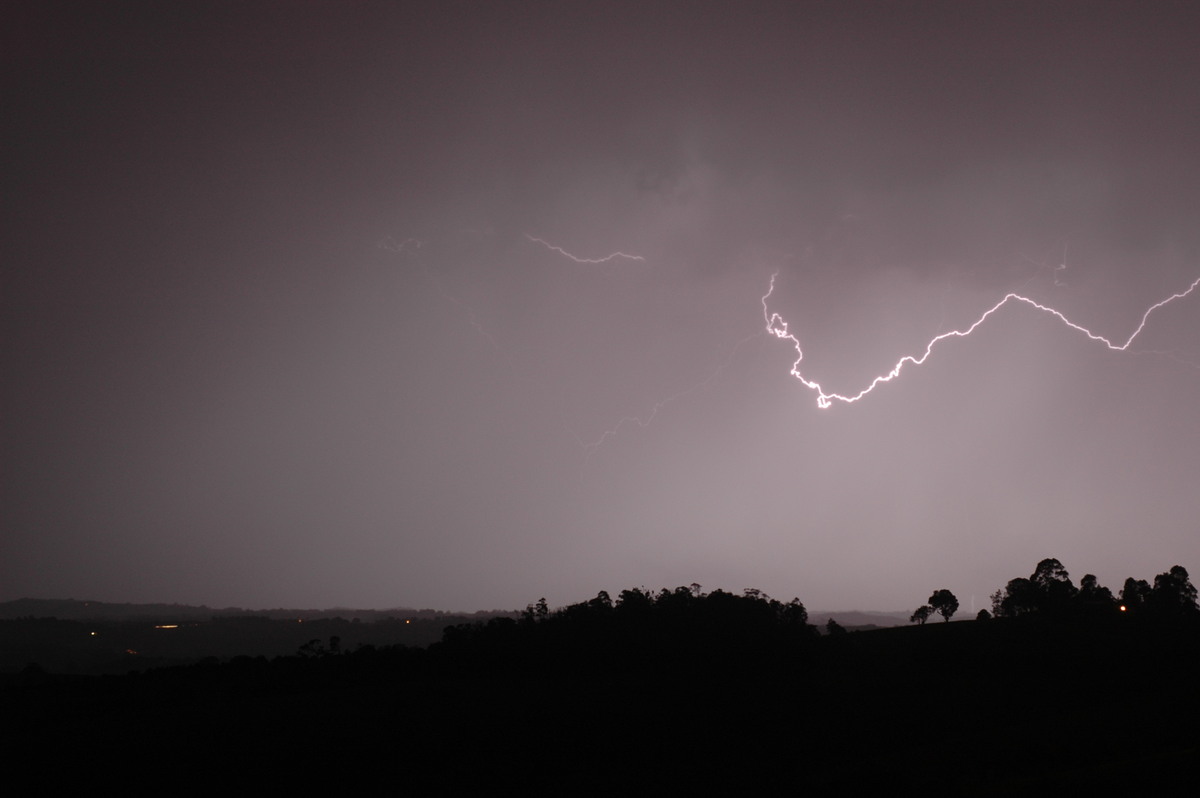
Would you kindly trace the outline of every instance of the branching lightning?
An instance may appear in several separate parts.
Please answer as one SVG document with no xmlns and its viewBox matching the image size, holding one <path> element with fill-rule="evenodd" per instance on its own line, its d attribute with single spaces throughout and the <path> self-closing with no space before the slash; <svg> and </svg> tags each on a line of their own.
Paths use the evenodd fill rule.
<svg viewBox="0 0 1200 798">
<path fill-rule="evenodd" d="M 1041 269 L 1050 271 L 1053 278 L 1053 283 L 1055 287 L 1067 287 L 1067 282 L 1060 277 L 1060 273 L 1065 272 L 1068 268 L 1067 260 L 1069 241 L 1064 241 L 1063 246 L 1062 257 L 1060 261 L 1057 265 L 1052 265 L 1046 262 L 1035 260 L 1027 255 L 1022 255 L 1023 259 L 1030 264 L 1035 266 Z"/>
<path fill-rule="evenodd" d="M 922 365 L 939 342 L 952 337 L 961 338 L 969 335 L 1001 308 L 1011 302 L 1022 303 L 1055 317 L 1068 327 L 1077 331 L 1115 351 L 1126 351 L 1144 328 L 1150 315 L 1156 310 L 1174 301 L 1188 296 L 1200 286 L 1200 277 L 1193 281 L 1187 289 L 1171 295 L 1149 307 L 1144 313 L 1137 327 L 1123 344 L 1118 344 L 1071 321 L 1059 311 L 1021 295 L 1010 293 L 986 311 L 969 327 L 940 334 L 931 339 L 920 356 L 907 355 L 899 359 L 889 372 L 875 377 L 865 388 L 852 396 L 826 392 L 819 383 L 804 376 L 799 368 L 804 356 L 798 338 L 789 331 L 788 324 L 779 313 L 769 312 L 768 301 L 774 290 L 777 272 L 771 277 L 767 293 L 761 298 L 767 333 L 791 342 L 797 354 L 790 373 L 807 388 L 816 392 L 818 408 L 829 408 L 834 400 L 850 404 L 858 401 L 875 389 L 878 385 L 892 381 L 899 375 L 906 364 Z"/>
<path fill-rule="evenodd" d="M 584 258 L 578 257 L 563 249 L 535 236 L 525 233 L 525 238 L 532 242 L 538 243 L 550 250 L 560 254 L 580 264 L 599 264 L 609 262 L 618 259 L 626 259 L 634 261 L 644 262 L 645 258 L 639 255 L 633 255 L 618 251 L 600 258 Z"/>
<path fill-rule="evenodd" d="M 1022 304 L 1051 315 L 1063 324 L 1114 351 L 1127 351 L 1145 328 L 1151 315 L 1167 304 L 1187 297 L 1200 288 L 1200 277 L 1185 288 L 1146 308 L 1133 332 L 1122 342 L 1114 341 L 1070 320 L 1061 311 L 1018 293 L 1009 293 L 985 311 L 967 327 L 940 333 L 931 338 L 920 353 L 902 356 L 890 370 L 875 377 L 857 393 L 845 394 L 828 391 L 817 381 L 804 375 L 801 370 L 804 355 L 799 338 L 790 331 L 789 324 L 780 313 L 771 311 L 769 303 L 774 293 L 778 276 L 777 272 L 771 275 L 767 291 L 761 298 L 764 329 L 737 342 L 705 378 L 693 385 L 655 402 L 645 414 L 624 416 L 589 443 L 564 424 L 567 430 L 586 453 L 585 463 L 596 450 L 629 426 L 648 427 L 666 407 L 710 386 L 731 363 L 743 345 L 765 333 L 790 342 L 796 354 L 789 374 L 815 394 L 817 406 L 827 410 L 835 401 L 851 404 L 859 401 L 881 384 L 895 380 L 907 365 L 922 366 L 942 340 L 968 337 L 993 315 L 1009 304 Z M 470 326 L 497 352 L 501 350 L 495 339 L 480 325 L 472 308 L 445 290 L 418 254 L 426 243 L 414 238 L 399 240 L 389 237 L 380 242 L 379 248 L 408 257 L 418 256 L 418 262 L 426 277 L 437 292 L 461 311 L 461 318 Z M 602 264 L 621 259 L 645 262 L 645 257 L 618 251 L 600 258 L 582 258 L 544 240 L 526 233 L 524 238 L 579 264 Z M 1058 274 L 1066 269 L 1066 247 L 1064 243 L 1062 262 L 1052 267 L 1044 264 L 1035 264 L 1053 271 L 1056 286 L 1063 286 Z M 1168 352 L 1155 352 L 1184 362 L 1194 367 L 1198 366 Z"/>
</svg>

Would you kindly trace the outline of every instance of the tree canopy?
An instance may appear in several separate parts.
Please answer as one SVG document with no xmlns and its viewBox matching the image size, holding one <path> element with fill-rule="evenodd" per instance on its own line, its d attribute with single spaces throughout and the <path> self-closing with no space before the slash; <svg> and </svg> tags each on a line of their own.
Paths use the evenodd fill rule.
<svg viewBox="0 0 1200 798">
<path fill-rule="evenodd" d="M 947 589 L 938 589 L 930 597 L 927 602 L 931 608 L 943 617 L 946 622 L 956 613 L 959 607 L 959 602 L 952 592 Z"/>
<path fill-rule="evenodd" d="M 1185 568 L 1178 565 L 1155 577 L 1153 584 L 1131 577 L 1126 579 L 1117 598 L 1108 587 L 1100 585 L 1095 574 L 1085 574 L 1077 588 L 1073 585 L 1067 571 L 1060 561 L 1052 557 L 1040 561 L 1030 577 L 1011 579 L 1005 587 L 992 595 L 993 614 L 997 617 L 1015 617 L 1034 613 L 1055 615 L 1068 614 L 1098 614 L 1122 612 L 1163 617 L 1198 612 L 1197 593 Z"/>
</svg>

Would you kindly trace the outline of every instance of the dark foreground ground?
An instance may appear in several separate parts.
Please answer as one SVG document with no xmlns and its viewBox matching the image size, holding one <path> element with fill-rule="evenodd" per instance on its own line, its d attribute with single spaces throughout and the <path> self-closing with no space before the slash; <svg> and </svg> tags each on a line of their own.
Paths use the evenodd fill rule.
<svg viewBox="0 0 1200 798">
<path fill-rule="evenodd" d="M 427 650 L 397 646 L 267 659 L 245 657 L 121 676 L 60 676 L 31 669 L 2 682 L 3 751 L 16 770 L 33 775 L 41 793 L 64 781 L 150 794 L 188 787 L 369 789 L 424 794 L 475 792 L 491 794 L 854 794 L 882 789 L 896 795 L 921 789 L 935 795 L 1087 794 L 1192 794 L 1200 774 L 1200 631 L 1194 617 L 1166 622 L 1120 616 L 1065 619 L 1029 618 L 959 622 L 818 637 L 805 626 L 765 627 L 691 618 L 614 620 L 611 611 L 602 617 L 498 622 L 460 629 Z"/>
</svg>

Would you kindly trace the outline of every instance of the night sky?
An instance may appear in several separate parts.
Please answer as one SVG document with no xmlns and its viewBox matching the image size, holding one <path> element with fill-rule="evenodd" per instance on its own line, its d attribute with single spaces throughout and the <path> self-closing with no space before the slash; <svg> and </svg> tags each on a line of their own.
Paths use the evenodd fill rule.
<svg viewBox="0 0 1200 798">
<path fill-rule="evenodd" d="M 1093 332 L 1124 343 L 1149 307 L 1200 278 L 1200 7 L 1190 3 L 618 2 L 8 3 L 0 13 L 2 109 L 0 601 L 26 596 L 233 606 L 519 608 L 544 595 L 554 606 L 633 586 L 756 589 L 818 609 L 914 609 L 937 587 L 955 591 L 965 612 L 988 606 L 988 594 L 1049 556 L 1112 587 L 1180 565 L 1200 571 L 1200 290 L 1155 311 L 1128 351 L 1115 352 L 1027 305 L 1006 305 L 966 339 L 951 339 L 855 404 L 818 408 L 816 395 L 790 374 L 796 351 L 766 332 L 764 293 L 804 348 L 803 374 L 831 392 L 854 393 L 941 333 L 966 327 L 1011 291 L 1052 307 Z"/>
</svg>

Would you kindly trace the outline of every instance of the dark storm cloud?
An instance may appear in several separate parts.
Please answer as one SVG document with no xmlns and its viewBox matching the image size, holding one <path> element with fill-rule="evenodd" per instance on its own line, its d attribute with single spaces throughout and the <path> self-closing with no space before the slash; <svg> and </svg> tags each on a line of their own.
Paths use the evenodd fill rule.
<svg viewBox="0 0 1200 798">
<path fill-rule="evenodd" d="M 806 373 L 838 392 L 852 392 L 942 331 L 967 325 L 1008 291 L 1020 289 L 1115 339 L 1129 334 L 1147 306 L 1188 285 L 1200 268 L 1194 220 L 1200 201 L 1200 103 L 1194 10 L 1184 4 L 724 3 L 651 4 L 454 3 L 360 5 L 64 3 L 6 9 L 4 355 L 4 594 L 252 604 L 516 606 L 543 594 L 558 602 L 637 584 L 753 585 L 815 605 L 907 606 L 941 584 L 977 599 L 1047 555 L 1112 583 L 1195 559 L 1197 304 L 1164 307 L 1138 344 L 1159 354 L 1115 355 L 1049 321 L 1014 308 L 857 405 L 818 411 L 814 396 L 788 375 L 793 350 L 764 336 L 761 300 L 772 272 L 780 275 L 771 303 L 803 341 Z M 529 239 L 530 235 L 592 260 L 620 250 L 646 259 L 582 265 Z"/>
</svg>

